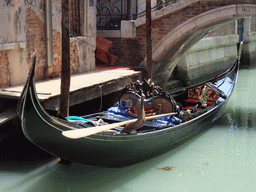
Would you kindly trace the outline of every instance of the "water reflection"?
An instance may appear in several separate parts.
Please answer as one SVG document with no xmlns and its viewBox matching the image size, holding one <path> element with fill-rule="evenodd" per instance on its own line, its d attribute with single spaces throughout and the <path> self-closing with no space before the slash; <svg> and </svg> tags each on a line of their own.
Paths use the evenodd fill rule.
<svg viewBox="0 0 256 192">
<path fill-rule="evenodd" d="M 11 183 L 12 184 L 7 187 L 6 188 L 4 184 L 0 187 L 4 190 L 2 191 L 23 191 L 23 189 L 26 191 L 31 191 L 27 189 L 30 188 L 31 185 L 44 177 L 52 168 L 56 163 L 56 160 L 55 160 L 42 165 L 39 167 L 32 170 L 28 172 L 23 173 L 19 172 L 14 173 L 14 172 L 6 174 L 3 174 L 3 176 L 7 176 L 7 180 L 9 176 L 9 178 L 13 178 L 10 180 L 9 180 Z"/>
<path fill-rule="evenodd" d="M 244 130 L 244 129 L 249 130 L 251 129 L 256 131 L 256 109 L 252 108 L 242 109 L 244 108 L 237 109 L 234 111 L 228 108 L 227 108 L 223 111 L 226 113 L 223 113 L 221 117 L 215 122 L 215 125 L 217 125 L 221 127 L 229 127 L 230 130 L 235 130 L 239 129 Z"/>
<path fill-rule="evenodd" d="M 192 138 L 191 140 L 169 152 L 165 154 L 141 163 L 132 166 L 121 168 L 107 168 L 73 163 L 69 165 L 58 164 L 57 159 L 49 156 L 43 160 L 39 160 L 42 156 L 28 162 L 28 157 L 24 157 L 20 162 L 9 160 L 5 160 L 0 173 L 1 176 L 0 183 L 2 183 L 0 191 L 69 191 L 115 191 L 117 186 L 122 191 L 133 191 L 134 187 L 130 188 L 128 183 L 133 183 L 139 181 L 141 182 L 146 179 L 150 182 L 156 173 L 157 178 L 156 182 L 165 177 L 174 173 L 180 177 L 182 174 L 176 171 L 182 166 L 180 163 L 170 162 L 170 157 L 175 156 L 181 151 L 188 147 L 190 143 L 192 143 L 198 138 Z M 163 167 L 166 166 L 176 167 L 170 171 L 157 170 L 157 167 Z M 208 161 L 200 161 L 200 169 L 204 169 L 208 165 Z M 134 185 L 136 189 L 138 186 Z"/>
</svg>

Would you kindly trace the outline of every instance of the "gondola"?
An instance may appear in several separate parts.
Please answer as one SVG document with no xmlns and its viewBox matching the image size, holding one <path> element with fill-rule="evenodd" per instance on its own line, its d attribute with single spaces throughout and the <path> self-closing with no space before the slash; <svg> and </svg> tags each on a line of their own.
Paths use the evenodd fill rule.
<svg viewBox="0 0 256 192">
<path fill-rule="evenodd" d="M 239 65 L 239 60 L 227 71 L 215 78 L 205 83 L 170 94 L 152 83 L 145 81 L 132 83 L 125 88 L 116 105 L 105 111 L 80 117 L 76 117 L 60 118 L 52 116 L 41 106 L 35 90 L 34 73 L 36 60 L 35 55 L 32 59 L 32 64 L 27 81 L 24 87 L 18 104 L 17 111 L 21 120 L 22 129 L 26 138 L 44 150 L 53 155 L 67 161 L 101 166 L 110 167 L 120 167 L 132 165 L 157 156 L 166 152 L 183 143 L 210 125 L 220 116 L 223 109 L 231 95 L 235 86 Z M 138 109 L 133 107 L 139 102 L 143 109 L 143 120 L 141 125 L 125 132 L 122 125 L 133 125 L 134 121 L 138 121 L 140 117 Z M 148 120 L 151 117 L 156 115 L 164 116 L 156 119 Z M 74 132 L 75 137 L 71 136 Z"/>
</svg>

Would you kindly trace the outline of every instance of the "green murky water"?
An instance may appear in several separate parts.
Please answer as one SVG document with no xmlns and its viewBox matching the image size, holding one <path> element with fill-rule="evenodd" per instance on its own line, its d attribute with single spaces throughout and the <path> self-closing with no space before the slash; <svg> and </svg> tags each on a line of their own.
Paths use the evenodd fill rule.
<svg viewBox="0 0 256 192">
<path fill-rule="evenodd" d="M 2 151 L 0 169 L 0 192 L 29 192 L 33 191 L 40 192 L 78 192 L 82 191 L 103 192 L 109 191 L 114 192 L 129 192 L 133 191 L 158 192 L 172 191 L 176 192 L 227 191 L 256 191 L 256 185 L 256 88 L 255 84 L 256 80 L 256 64 L 253 66 L 243 66 L 240 71 L 236 88 L 225 109 L 220 117 L 215 124 L 189 141 L 165 154 L 150 160 L 129 167 L 121 168 L 105 168 L 94 166 L 75 164 L 65 165 L 57 164 L 57 160 L 41 152 L 31 153 L 25 151 L 37 150 L 33 148 L 34 146 L 25 140 L 22 144 L 14 142 L 15 147 L 5 146 L 1 146 Z M 164 167 L 171 166 L 172 170 L 160 170 L 156 167 Z"/>
</svg>

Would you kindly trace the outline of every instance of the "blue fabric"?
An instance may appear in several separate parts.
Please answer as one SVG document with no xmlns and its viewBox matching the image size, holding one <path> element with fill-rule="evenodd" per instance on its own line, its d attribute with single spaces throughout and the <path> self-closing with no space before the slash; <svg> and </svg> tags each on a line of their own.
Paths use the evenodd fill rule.
<svg viewBox="0 0 256 192">
<path fill-rule="evenodd" d="M 68 117 L 64 117 L 68 120 L 82 120 L 88 122 L 90 122 L 90 120 L 82 118 L 83 117 L 74 116 L 70 116 Z"/>
<path fill-rule="evenodd" d="M 108 112 L 113 113 L 117 115 L 121 115 L 127 117 L 133 117 L 125 112 L 127 111 L 126 110 L 129 108 L 125 107 L 112 107 L 108 109 Z"/>
<path fill-rule="evenodd" d="M 149 120 L 155 123 L 159 123 L 159 125 L 176 125 L 181 123 L 181 119 L 177 118 L 179 117 L 171 116 L 164 116 L 166 117 L 156 118 L 158 119 Z M 112 107 L 108 109 L 108 112 L 118 117 L 122 117 L 135 118 L 130 115 L 126 113 L 127 107 Z"/>
</svg>

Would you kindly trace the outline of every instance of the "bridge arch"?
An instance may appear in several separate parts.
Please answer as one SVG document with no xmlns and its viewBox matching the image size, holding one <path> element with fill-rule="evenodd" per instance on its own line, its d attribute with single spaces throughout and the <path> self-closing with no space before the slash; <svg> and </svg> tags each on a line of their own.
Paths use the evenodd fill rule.
<svg viewBox="0 0 256 192">
<path fill-rule="evenodd" d="M 215 8 L 197 15 L 191 18 L 172 29 L 155 44 L 152 51 L 152 57 L 154 64 L 154 76 L 161 72 L 160 78 L 164 76 L 165 81 L 169 79 L 169 77 L 173 70 L 179 62 L 183 54 L 187 51 L 204 36 L 214 29 L 222 25 L 240 18 L 249 17 L 256 17 L 256 4 L 236 4 L 234 5 L 229 5 Z M 141 65 L 146 65 L 146 57 Z"/>
<path fill-rule="evenodd" d="M 194 17 L 181 24 L 172 30 L 159 41 L 154 47 L 152 51 L 153 62 L 158 62 L 163 60 L 167 60 L 171 61 L 175 59 L 176 57 L 180 56 L 185 52 L 195 43 L 199 40 L 210 31 L 219 26 L 228 22 L 236 20 L 240 18 L 252 16 L 252 17 L 256 17 L 256 5 L 251 4 L 243 4 L 245 5 L 239 4 L 241 5 L 232 5 L 218 8 L 205 12 Z M 171 49 L 175 47 L 175 50 Z"/>
</svg>

